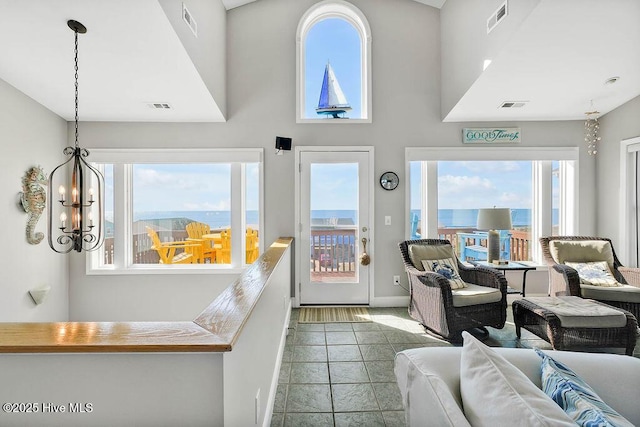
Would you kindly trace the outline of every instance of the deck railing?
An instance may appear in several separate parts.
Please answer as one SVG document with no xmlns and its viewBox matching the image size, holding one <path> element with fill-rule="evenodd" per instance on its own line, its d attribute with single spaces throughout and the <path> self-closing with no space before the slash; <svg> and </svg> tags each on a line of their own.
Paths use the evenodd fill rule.
<svg viewBox="0 0 640 427">
<path fill-rule="evenodd" d="M 133 250 L 134 264 L 155 264 L 159 263 L 159 256 L 156 250 L 151 249 L 152 243 L 150 238 L 147 233 L 141 233 L 133 235 Z M 158 235 L 161 241 L 183 241 L 187 238 L 187 234 L 186 230 L 176 230 L 172 231 L 158 231 Z M 106 266 L 114 263 L 114 237 L 106 237 L 104 244 L 104 262 Z"/>
<path fill-rule="evenodd" d="M 313 272 L 341 272 L 356 271 L 356 244 L 355 240 L 356 228 L 312 228 L 311 235 L 310 267 Z M 512 229 L 511 233 L 510 250 L 510 261 L 530 260 L 530 251 L 531 239 L 529 231 Z M 134 235 L 133 243 L 134 247 L 134 263 L 141 264 L 159 263 L 159 257 L 155 250 L 150 249 L 152 245 L 150 238 L 145 233 Z M 450 240 L 457 255 L 460 256 L 458 233 L 469 233 L 477 230 L 471 228 L 438 228 L 439 238 Z M 113 237 L 105 238 L 104 249 L 104 264 L 113 264 L 113 254 L 114 246 Z M 159 232 L 160 240 L 167 241 L 185 240 L 187 235 L 185 230 L 171 232 Z M 482 244 L 486 245 L 486 241 Z"/>
<path fill-rule="evenodd" d="M 355 240 L 356 228 L 352 226 L 347 228 L 335 227 L 330 228 L 320 227 L 311 227 L 310 266 L 312 272 L 350 272 L 355 271 L 356 267 L 355 259 L 357 249 Z"/>
<path fill-rule="evenodd" d="M 515 261 L 522 261 L 530 259 L 530 253 L 531 235 L 530 231 L 514 229 L 510 230 L 511 235 L 510 242 L 510 260 Z M 471 233 L 478 230 L 471 228 L 439 228 L 438 231 L 439 238 L 449 240 L 454 248 L 458 257 L 461 257 L 458 233 Z M 486 246 L 486 240 L 482 240 L 482 245 Z M 470 244 L 475 244 L 470 242 L 466 242 Z"/>
</svg>

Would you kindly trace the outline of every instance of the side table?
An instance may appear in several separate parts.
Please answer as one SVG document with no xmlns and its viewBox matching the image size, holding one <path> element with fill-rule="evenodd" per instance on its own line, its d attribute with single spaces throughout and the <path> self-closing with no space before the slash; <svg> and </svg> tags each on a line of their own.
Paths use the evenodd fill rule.
<svg viewBox="0 0 640 427">
<path fill-rule="evenodd" d="M 536 270 L 538 267 L 511 261 L 507 264 L 502 264 L 500 265 L 491 263 L 484 261 L 469 260 L 468 262 L 475 266 L 478 266 L 488 268 L 492 268 L 501 271 L 504 276 L 506 271 L 523 271 L 522 292 L 518 291 L 512 288 L 508 288 L 507 293 L 512 294 L 516 293 L 521 295 L 525 297 L 526 284 L 526 280 L 527 272 L 532 270 Z"/>
</svg>

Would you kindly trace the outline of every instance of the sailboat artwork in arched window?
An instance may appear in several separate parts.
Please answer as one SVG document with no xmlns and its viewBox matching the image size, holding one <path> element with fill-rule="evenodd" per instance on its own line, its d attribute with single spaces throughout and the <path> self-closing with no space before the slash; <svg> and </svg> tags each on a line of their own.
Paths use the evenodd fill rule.
<svg viewBox="0 0 640 427">
<path fill-rule="evenodd" d="M 315 112 L 319 115 L 333 116 L 331 118 L 349 118 L 344 115 L 351 110 L 351 108 L 341 88 L 333 70 L 329 62 L 328 61 L 325 69 L 323 81 L 320 95 L 318 105 Z"/>
</svg>

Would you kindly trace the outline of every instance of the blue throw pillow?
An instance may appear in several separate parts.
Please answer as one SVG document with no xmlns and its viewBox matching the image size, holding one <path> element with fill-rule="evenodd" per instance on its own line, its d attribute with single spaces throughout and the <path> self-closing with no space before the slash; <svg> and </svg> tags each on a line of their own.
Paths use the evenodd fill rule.
<svg viewBox="0 0 640 427">
<path fill-rule="evenodd" d="M 542 389 L 549 396 L 580 426 L 592 427 L 599 426 L 605 427 L 634 426 L 632 424 L 604 402 L 586 382 L 570 369 L 536 348 L 537 353 L 542 359 Z"/>
</svg>

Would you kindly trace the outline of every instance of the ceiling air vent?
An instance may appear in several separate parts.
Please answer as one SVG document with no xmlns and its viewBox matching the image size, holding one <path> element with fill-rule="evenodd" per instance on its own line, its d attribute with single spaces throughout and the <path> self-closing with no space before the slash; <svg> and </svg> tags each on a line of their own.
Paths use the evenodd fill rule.
<svg viewBox="0 0 640 427">
<path fill-rule="evenodd" d="M 506 101 L 501 104 L 499 108 L 520 108 L 524 106 L 525 106 L 528 101 Z"/>
<path fill-rule="evenodd" d="M 191 14 L 186 7 L 186 6 L 183 2 L 182 5 L 182 17 L 185 22 L 189 27 L 195 36 L 197 37 L 197 24 L 195 20 Z"/>
<path fill-rule="evenodd" d="M 167 103 L 147 103 L 148 107 L 154 109 L 171 109 L 172 107 Z"/>
<path fill-rule="evenodd" d="M 487 20 L 487 34 L 491 32 L 508 14 L 508 10 L 507 1 L 505 1 Z"/>
</svg>

